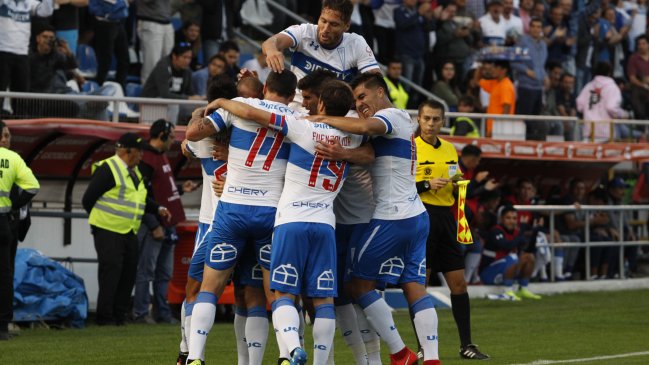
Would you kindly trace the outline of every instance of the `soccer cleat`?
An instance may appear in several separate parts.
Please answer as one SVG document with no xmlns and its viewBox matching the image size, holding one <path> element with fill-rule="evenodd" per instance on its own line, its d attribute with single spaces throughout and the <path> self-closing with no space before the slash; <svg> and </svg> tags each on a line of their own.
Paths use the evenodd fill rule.
<svg viewBox="0 0 649 365">
<path fill-rule="evenodd" d="M 489 360 L 490 358 L 489 356 L 483 353 L 478 350 L 478 346 L 473 344 L 469 344 L 469 345 L 462 347 L 461 348 L 459 352 L 461 358 L 465 359 L 474 360 Z"/>
<path fill-rule="evenodd" d="M 175 365 L 185 365 L 187 361 L 188 357 L 188 352 L 179 352 L 177 359 L 177 364 Z"/>
<path fill-rule="evenodd" d="M 508 296 L 512 301 L 520 301 L 521 299 L 513 290 L 509 290 L 505 292 L 504 295 Z"/>
<path fill-rule="evenodd" d="M 291 359 L 290 360 L 289 364 L 292 365 L 305 365 L 307 361 L 307 353 L 301 348 L 297 348 L 293 350 Z"/>
<path fill-rule="evenodd" d="M 517 295 L 519 298 L 530 299 L 538 300 L 542 298 L 540 295 L 535 294 L 530 291 L 525 287 L 522 287 L 517 291 L 515 295 Z"/>
<path fill-rule="evenodd" d="M 205 365 L 205 362 L 199 359 L 194 359 L 196 360 L 187 360 L 187 365 Z"/>
<path fill-rule="evenodd" d="M 420 360 L 424 358 L 423 350 L 420 348 L 422 347 L 420 347 L 417 353 L 417 359 Z"/>
<path fill-rule="evenodd" d="M 396 353 L 390 355 L 390 365 L 409 365 L 416 364 L 418 359 L 416 353 L 406 347 Z"/>
</svg>

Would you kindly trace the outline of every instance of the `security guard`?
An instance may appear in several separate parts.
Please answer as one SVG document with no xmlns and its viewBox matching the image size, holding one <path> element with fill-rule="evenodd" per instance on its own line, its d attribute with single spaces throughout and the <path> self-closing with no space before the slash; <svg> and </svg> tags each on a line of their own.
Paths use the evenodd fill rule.
<svg viewBox="0 0 649 365">
<path fill-rule="evenodd" d="M 462 249 L 456 238 L 456 223 L 451 209 L 455 202 L 454 189 L 451 178 L 459 172 L 457 152 L 454 145 L 438 137 L 445 120 L 444 106 L 437 101 L 429 100 L 419 105 L 418 120 L 421 135 L 415 139 L 417 151 L 417 170 L 416 175 L 417 189 L 430 217 L 430 231 L 427 243 L 426 274 L 428 283 L 431 272 L 442 272 L 450 289 L 453 314 L 460 336 L 461 343 L 460 354 L 461 358 L 485 360 L 490 358 L 479 351 L 476 345 L 472 344 L 470 322 L 470 306 L 466 282 L 464 278 L 464 259 Z"/>
<path fill-rule="evenodd" d="M 10 214 L 12 206 L 21 207 L 29 203 L 41 187 L 30 169 L 18 154 L 8 149 L 9 145 L 10 133 L 5 123 L 0 120 L 1 139 L 0 144 L 0 340 L 9 340 L 8 325 L 13 317 L 13 273 L 15 254 L 17 240 L 15 238 L 10 225 Z M 11 189 L 15 185 L 22 189 L 13 202 L 10 198 Z"/>
<path fill-rule="evenodd" d="M 409 99 L 409 95 L 398 78 L 402 75 L 402 64 L 400 60 L 393 59 L 388 62 L 387 72 L 384 79 L 388 87 L 389 95 L 390 98 L 396 107 L 402 109 L 406 109 Z"/>
<path fill-rule="evenodd" d="M 97 324 L 102 325 L 110 324 L 123 325 L 129 309 L 130 297 L 134 284 L 138 258 L 138 241 L 136 235 L 145 212 L 157 213 L 166 218 L 170 217 L 168 210 L 160 206 L 148 196 L 141 174 L 137 166 L 142 157 L 143 139 L 132 133 L 125 133 L 116 144 L 116 155 L 94 164 L 92 177 L 82 200 L 83 207 L 90 214 L 89 220 L 99 263 L 98 272 L 99 291 L 97 302 Z"/>
</svg>

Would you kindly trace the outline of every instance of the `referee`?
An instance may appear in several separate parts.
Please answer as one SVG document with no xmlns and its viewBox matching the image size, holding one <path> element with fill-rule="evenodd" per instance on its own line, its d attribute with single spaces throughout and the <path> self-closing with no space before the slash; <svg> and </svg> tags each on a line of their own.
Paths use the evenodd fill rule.
<svg viewBox="0 0 649 365">
<path fill-rule="evenodd" d="M 431 272 L 442 272 L 450 289 L 453 315 L 459 332 L 461 344 L 460 355 L 464 359 L 486 360 L 489 356 L 480 352 L 475 344 L 471 344 L 470 305 L 466 282 L 464 278 L 464 259 L 462 249 L 456 238 L 456 222 L 452 213 L 452 207 L 455 203 L 454 188 L 451 178 L 459 172 L 457 152 L 454 145 L 438 137 L 445 120 L 443 104 L 429 99 L 420 105 L 418 111 L 418 121 L 420 134 L 415 141 L 417 149 L 417 169 L 416 173 L 417 189 L 430 217 L 430 231 L 427 243 L 426 270 L 426 280 L 428 284 Z"/>
<path fill-rule="evenodd" d="M 7 340 L 11 337 L 8 331 L 8 324 L 13 318 L 13 271 L 17 239 L 12 232 L 10 224 L 10 214 L 12 207 L 21 207 L 29 203 L 39 190 L 39 184 L 31 170 L 18 154 L 8 149 L 10 135 L 6 124 L 0 120 L 0 131 L 1 135 L 0 148 L 0 340 Z M 10 198 L 10 194 L 14 184 L 22 189 L 13 202 Z"/>
</svg>

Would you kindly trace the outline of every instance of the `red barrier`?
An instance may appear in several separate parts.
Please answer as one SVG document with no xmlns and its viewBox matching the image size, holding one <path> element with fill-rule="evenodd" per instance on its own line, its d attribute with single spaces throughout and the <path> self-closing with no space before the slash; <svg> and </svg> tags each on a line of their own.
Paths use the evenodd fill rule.
<svg viewBox="0 0 649 365">
<path fill-rule="evenodd" d="M 197 224 L 194 222 L 183 222 L 177 226 L 177 231 L 179 240 L 175 248 L 174 257 L 174 263 L 173 274 L 168 289 L 168 302 L 171 304 L 181 304 L 185 298 L 185 289 L 189 267 L 194 246 L 194 242 L 197 229 Z M 230 284 L 225 288 L 224 292 L 219 299 L 219 304 L 234 304 L 234 287 Z"/>
</svg>

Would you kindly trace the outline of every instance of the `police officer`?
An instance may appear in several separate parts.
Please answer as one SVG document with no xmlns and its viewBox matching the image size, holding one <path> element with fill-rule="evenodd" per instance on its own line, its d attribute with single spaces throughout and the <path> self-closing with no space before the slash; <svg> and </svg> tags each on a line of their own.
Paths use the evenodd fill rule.
<svg viewBox="0 0 649 365">
<path fill-rule="evenodd" d="M 160 206 L 148 196 L 141 174 L 137 166 L 142 157 L 143 139 L 132 133 L 126 133 L 116 142 L 116 155 L 93 165 L 93 174 L 82 200 L 83 207 L 90 214 L 89 220 L 99 263 L 98 272 L 99 291 L 97 302 L 97 324 L 102 325 L 110 324 L 123 325 L 129 308 L 130 297 L 134 284 L 138 258 L 138 242 L 136 234 L 139 228 L 145 211 L 159 214 L 167 219 L 171 216 L 166 208 Z"/>
<path fill-rule="evenodd" d="M 0 120 L 1 139 L 0 144 L 0 340 L 9 340 L 8 325 L 13 317 L 13 271 L 17 240 L 14 236 L 10 224 L 10 213 L 13 207 L 21 207 L 29 203 L 39 190 L 39 184 L 32 172 L 18 154 L 8 149 L 9 145 L 10 133 L 5 123 Z M 14 185 L 18 186 L 21 190 L 12 202 L 9 196 Z"/>
<path fill-rule="evenodd" d="M 422 103 L 419 107 L 418 121 L 420 129 L 420 136 L 416 138 L 417 156 L 417 170 L 416 174 L 417 190 L 430 218 L 430 231 L 426 247 L 427 283 L 431 273 L 442 272 L 450 289 L 453 314 L 460 336 L 461 343 L 460 356 L 466 359 L 485 360 L 489 357 L 478 350 L 471 340 L 470 315 L 470 306 L 466 282 L 464 278 L 464 259 L 462 249 L 456 238 L 456 223 L 451 210 L 455 202 L 454 189 L 452 178 L 459 172 L 457 152 L 454 145 L 438 137 L 445 120 L 443 104 L 430 100 Z"/>
</svg>

